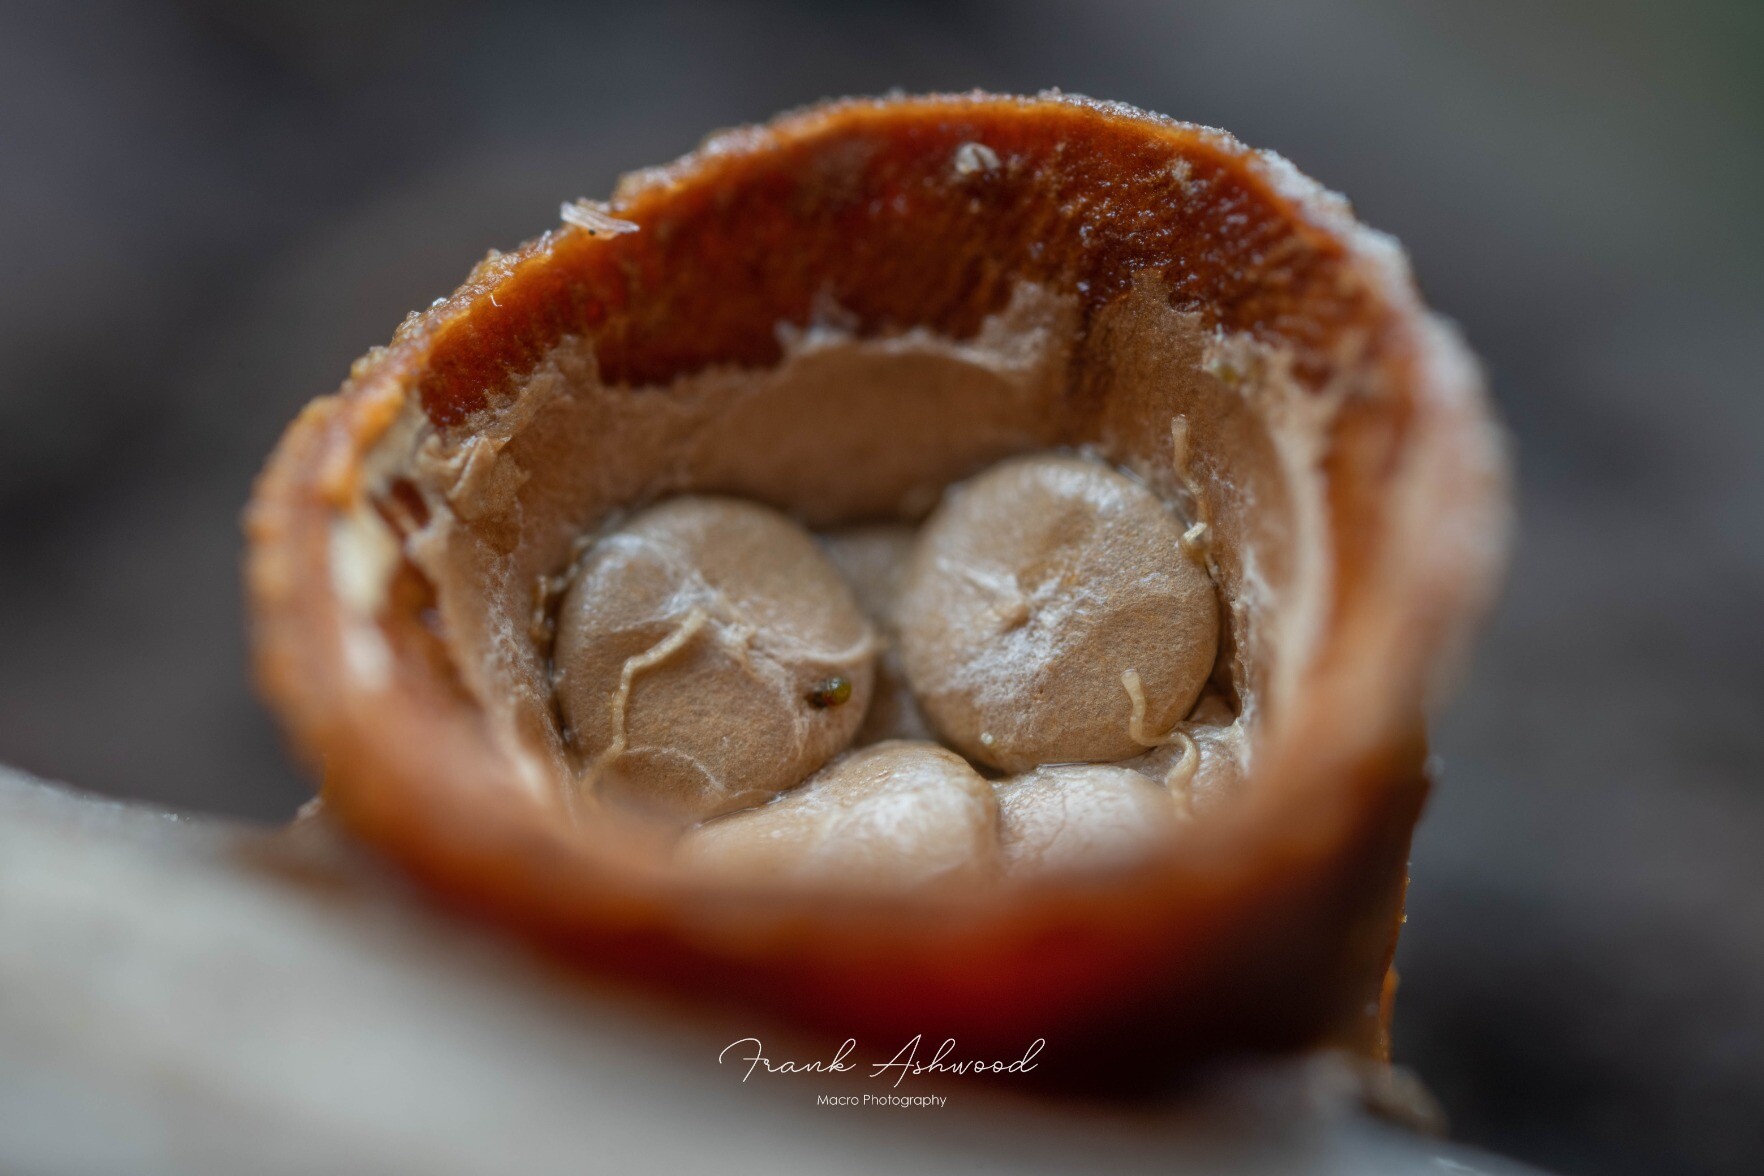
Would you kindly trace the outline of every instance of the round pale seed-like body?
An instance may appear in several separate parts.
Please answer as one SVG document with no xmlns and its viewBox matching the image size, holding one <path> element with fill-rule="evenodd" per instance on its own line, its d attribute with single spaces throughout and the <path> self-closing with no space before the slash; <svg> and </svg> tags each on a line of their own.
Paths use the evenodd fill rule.
<svg viewBox="0 0 1764 1176">
<path fill-rule="evenodd" d="M 969 757 L 1011 772 L 1047 763 L 1116 761 L 1138 754 L 1184 717 L 1206 683 L 1217 653 L 1219 614 L 1214 585 L 1201 563 L 1183 550 L 1181 522 L 1149 489 L 1104 465 L 1073 456 L 1047 455 L 1008 460 L 951 491 L 926 525 L 904 575 L 897 611 L 902 662 L 920 705 L 940 734 Z"/>
<path fill-rule="evenodd" d="M 958 755 L 930 742 L 886 741 L 848 753 L 834 761 L 801 786 L 764 805 L 725 816 L 689 831 L 678 844 L 679 859 L 689 868 L 747 882 L 807 884 L 825 889 L 861 892 L 903 892 L 989 880 L 996 875 L 996 806 L 992 786 Z"/>
<path fill-rule="evenodd" d="M 1023 878 L 1046 873 L 1066 874 L 1122 867 L 1146 859 L 1165 844 L 1180 821 L 1175 798 L 1162 786 L 1138 772 L 1110 765 L 1067 764 L 1044 766 L 997 783 L 1000 857 L 1005 875 Z"/>
<path fill-rule="evenodd" d="M 752 503 L 715 497 L 680 497 L 645 510 L 595 542 L 561 601 L 553 660 L 556 695 L 591 794 L 678 819 L 696 820 L 752 805 L 802 781 L 851 742 L 869 704 L 876 639 L 847 586 L 806 531 L 775 511 Z"/>
</svg>

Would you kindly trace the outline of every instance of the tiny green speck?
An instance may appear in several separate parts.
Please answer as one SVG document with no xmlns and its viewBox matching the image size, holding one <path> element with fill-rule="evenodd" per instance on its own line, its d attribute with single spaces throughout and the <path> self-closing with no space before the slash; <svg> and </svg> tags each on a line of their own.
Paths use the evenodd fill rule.
<svg viewBox="0 0 1764 1176">
<path fill-rule="evenodd" d="M 852 686 L 849 680 L 841 676 L 836 676 L 826 680 L 808 693 L 807 700 L 810 704 L 818 709 L 825 709 L 842 705 L 849 701 L 852 693 Z"/>
</svg>

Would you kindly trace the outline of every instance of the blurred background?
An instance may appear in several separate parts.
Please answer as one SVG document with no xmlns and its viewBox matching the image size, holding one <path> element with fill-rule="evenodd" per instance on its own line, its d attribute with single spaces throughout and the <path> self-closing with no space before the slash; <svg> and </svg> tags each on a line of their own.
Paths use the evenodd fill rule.
<svg viewBox="0 0 1764 1176">
<path fill-rule="evenodd" d="M 28 4 L 0 6 L 0 422 L 0 760 L 101 792 L 277 821 L 310 794 L 248 686 L 238 579 L 240 506 L 282 426 L 410 311 L 451 290 L 479 257 L 550 227 L 561 198 L 608 195 L 619 172 L 683 153 L 705 132 L 827 96 L 888 90 L 1064 88 L 1228 128 L 1352 196 L 1362 218 L 1403 238 L 1433 304 L 1460 322 L 1487 366 L 1518 455 L 1523 530 L 1510 585 L 1459 696 L 1436 727 L 1444 777 L 1416 845 L 1396 1049 L 1443 1100 L 1459 1137 L 1565 1173 L 1764 1172 L 1764 225 L 1764 5 L 1754 0 L 1221 0 L 1214 2 L 955 0 L 860 7 L 813 3 L 465 4 L 426 0 Z"/>
</svg>

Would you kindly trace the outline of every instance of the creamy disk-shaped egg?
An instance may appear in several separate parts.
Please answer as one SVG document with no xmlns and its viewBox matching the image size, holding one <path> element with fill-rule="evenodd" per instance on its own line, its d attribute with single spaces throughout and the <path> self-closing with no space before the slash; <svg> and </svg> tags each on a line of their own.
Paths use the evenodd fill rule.
<svg viewBox="0 0 1764 1176">
<path fill-rule="evenodd" d="M 802 883 L 829 889 L 865 892 L 901 892 L 990 879 L 995 875 L 997 807 L 992 786 L 959 756 L 935 744 L 915 741 L 888 741 L 850 752 L 834 761 L 801 786 L 764 805 L 725 816 L 689 831 L 678 844 L 679 861 L 694 870 L 742 881 Z"/>
<path fill-rule="evenodd" d="M 862 721 L 870 698 L 876 637 L 848 587 L 807 532 L 774 510 L 732 498 L 680 497 L 644 510 L 593 543 L 561 602 L 553 658 L 555 692 L 590 794 L 681 819 L 700 819 L 757 803 L 800 782 L 848 745 Z"/>
<path fill-rule="evenodd" d="M 1181 522 L 1149 488 L 1098 462 L 1063 454 L 1008 460 L 953 489 L 925 526 L 905 572 L 896 614 L 903 665 L 921 707 L 941 736 L 975 760 L 1012 772 L 1054 762 L 1111 762 L 1142 753 L 1188 713 L 1211 673 L 1217 649 L 1219 618 L 1215 587 L 1201 563 L 1183 550 Z"/>
<path fill-rule="evenodd" d="M 999 850 L 1004 873 L 1016 877 L 1084 872 L 1130 865 L 1158 851 L 1180 822 L 1176 800 L 1163 786 L 1138 772 L 1112 765 L 1066 764 L 1045 766 L 995 784 L 999 809 Z"/>
</svg>

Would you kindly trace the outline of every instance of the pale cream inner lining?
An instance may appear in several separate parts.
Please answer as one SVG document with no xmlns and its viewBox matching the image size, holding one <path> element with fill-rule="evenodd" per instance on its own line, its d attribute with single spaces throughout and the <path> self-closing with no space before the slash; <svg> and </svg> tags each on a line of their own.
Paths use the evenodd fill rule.
<svg viewBox="0 0 1764 1176">
<path fill-rule="evenodd" d="M 812 527 L 923 518 L 944 487 L 1010 454 L 1053 447 L 1077 448 L 1140 477 L 1184 517 L 1221 593 L 1226 619 L 1217 674 L 1230 705 L 1204 701 L 1188 730 L 1201 759 L 1242 774 L 1306 662 L 1328 603 L 1324 505 L 1318 467 L 1334 403 L 1298 389 L 1281 355 L 1264 346 L 1203 330 L 1196 315 L 1172 309 L 1159 283 L 1150 278 L 1097 314 L 1081 340 L 1076 298 L 1024 283 L 972 339 L 954 341 L 919 329 L 882 338 L 858 338 L 832 306 L 808 329 L 780 328 L 785 359 L 772 369 L 712 368 L 655 388 L 606 387 L 600 380 L 591 345 L 577 338 L 562 342 L 516 391 L 461 426 L 436 431 L 413 405 L 368 455 L 369 493 L 382 496 L 398 477 L 412 482 L 428 506 L 428 523 L 404 540 L 404 553 L 434 584 L 437 610 L 464 687 L 478 700 L 536 798 L 551 799 L 573 768 L 559 735 L 549 682 L 546 607 L 584 545 L 601 527 L 634 507 L 685 491 L 729 493 L 778 507 Z M 339 582 L 352 599 L 373 597 L 360 581 L 388 575 L 383 521 L 358 511 L 338 524 Z M 1188 741 L 1180 739 L 1147 752 L 1142 768 L 1193 774 Z"/>
</svg>

